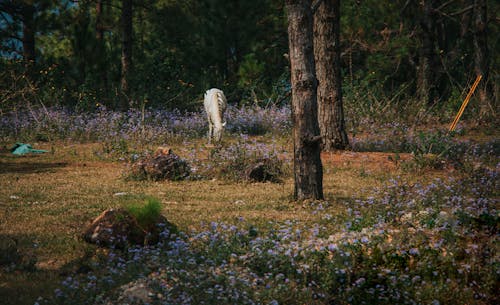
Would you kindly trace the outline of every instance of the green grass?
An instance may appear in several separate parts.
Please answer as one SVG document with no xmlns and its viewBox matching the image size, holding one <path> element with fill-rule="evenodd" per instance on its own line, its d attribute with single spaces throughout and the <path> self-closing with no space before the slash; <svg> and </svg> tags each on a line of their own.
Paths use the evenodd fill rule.
<svg viewBox="0 0 500 305">
<path fill-rule="evenodd" d="M 148 228 L 154 225 L 161 215 L 161 205 L 160 201 L 152 197 L 148 197 L 142 204 L 136 203 L 130 204 L 126 206 L 126 210 L 133 216 L 141 228 Z"/>
</svg>

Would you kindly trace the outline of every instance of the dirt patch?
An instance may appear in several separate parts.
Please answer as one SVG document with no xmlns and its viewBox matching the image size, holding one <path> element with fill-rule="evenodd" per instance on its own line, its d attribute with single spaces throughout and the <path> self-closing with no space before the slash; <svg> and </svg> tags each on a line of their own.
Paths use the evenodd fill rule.
<svg viewBox="0 0 500 305">
<path fill-rule="evenodd" d="M 402 161 L 406 161 L 412 158 L 412 155 L 408 153 L 400 153 L 400 154 L 380 152 L 360 152 L 344 151 L 342 152 L 322 152 L 321 157 L 324 164 L 332 165 L 338 167 L 347 167 L 364 168 L 370 170 L 382 170 L 384 171 L 397 169 Z"/>
</svg>

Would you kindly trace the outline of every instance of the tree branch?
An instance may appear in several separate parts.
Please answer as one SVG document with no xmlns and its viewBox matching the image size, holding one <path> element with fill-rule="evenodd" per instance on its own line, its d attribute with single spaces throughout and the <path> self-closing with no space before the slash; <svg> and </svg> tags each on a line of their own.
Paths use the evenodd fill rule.
<svg viewBox="0 0 500 305">
<path fill-rule="evenodd" d="M 452 3 L 456 1 L 455 0 L 451 0 L 449 1 L 444 3 L 435 9 L 439 11 L 447 6 Z"/>
<path fill-rule="evenodd" d="M 405 4 L 404 3 L 402 10 L 401 8 L 400 14 L 402 14 L 406 9 L 412 1 L 413 0 L 407 0 Z"/>
<path fill-rule="evenodd" d="M 4 14 L 8 14 L 9 13 L 0 11 L 0 15 L 7 25 L 13 24 L 12 23 L 12 21 L 9 21 L 7 18 Z"/>
<path fill-rule="evenodd" d="M 459 11 L 452 13 L 448 14 L 451 16 L 453 16 L 460 15 L 469 11 L 473 9 L 474 7 L 474 5 L 471 5 Z"/>
</svg>

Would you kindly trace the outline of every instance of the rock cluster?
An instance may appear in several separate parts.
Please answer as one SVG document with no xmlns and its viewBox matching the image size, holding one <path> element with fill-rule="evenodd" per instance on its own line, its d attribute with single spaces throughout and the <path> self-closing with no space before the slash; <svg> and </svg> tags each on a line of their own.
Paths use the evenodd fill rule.
<svg viewBox="0 0 500 305">
<path fill-rule="evenodd" d="M 190 168 L 186 161 L 182 159 L 177 155 L 173 153 L 171 149 L 160 147 L 153 156 L 149 156 L 132 163 L 129 177 L 135 180 L 151 180 L 155 181 L 164 180 L 171 180 L 173 181 L 182 180 L 189 176 L 190 172 Z"/>
</svg>

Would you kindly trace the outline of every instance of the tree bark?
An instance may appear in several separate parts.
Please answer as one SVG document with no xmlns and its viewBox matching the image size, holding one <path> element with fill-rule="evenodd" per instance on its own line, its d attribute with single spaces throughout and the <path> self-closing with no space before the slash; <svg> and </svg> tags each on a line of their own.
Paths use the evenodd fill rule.
<svg viewBox="0 0 500 305">
<path fill-rule="evenodd" d="M 489 53 L 487 41 L 487 0 L 474 0 L 473 19 L 473 34 L 474 56 L 474 68 L 476 76 L 482 75 L 482 80 L 477 89 L 480 102 L 480 117 L 484 117 L 490 115 L 494 115 L 491 110 L 494 109 L 491 104 L 491 100 L 492 94 L 490 85 L 488 81 L 489 71 Z"/>
<path fill-rule="evenodd" d="M 435 0 L 423 0 L 420 2 L 422 14 L 420 23 L 421 31 L 421 40 L 422 46 L 420 50 L 417 83 L 417 94 L 420 100 L 430 106 L 434 104 L 439 97 L 437 91 L 436 81 L 437 81 L 436 70 L 438 63 L 437 56 L 435 51 L 436 41 L 435 29 L 436 25 L 436 19 L 434 6 Z"/>
<path fill-rule="evenodd" d="M 295 183 L 294 198 L 298 200 L 313 199 L 323 199 L 323 189 L 322 185 L 323 173 L 320 155 L 320 144 L 321 140 L 317 118 L 317 81 L 315 75 L 315 69 L 313 47 L 313 24 L 312 13 L 309 0 L 285 0 L 288 17 L 288 25 L 289 47 L 291 70 L 292 98 L 292 110 L 294 153 L 294 177 Z"/>
<path fill-rule="evenodd" d="M 105 42 L 104 41 L 104 34 L 103 11 L 103 0 L 96 0 L 96 22 L 95 26 L 96 34 L 96 44 L 97 52 L 99 55 L 99 64 L 98 68 L 99 72 L 99 77 L 101 82 L 101 86 L 102 94 L 106 95 L 108 91 L 107 65 Z"/>
<path fill-rule="evenodd" d="M 25 64 L 28 69 L 34 65 L 36 59 L 35 48 L 35 35 L 34 8 L 32 4 L 22 4 L 22 10 L 23 34 L 22 40 L 23 52 L 23 57 Z"/>
<path fill-rule="evenodd" d="M 130 96 L 129 79 L 130 71 L 132 63 L 132 16 L 133 12 L 132 5 L 132 0 L 122 0 L 122 13 L 121 17 L 122 33 L 122 44 L 121 67 L 121 90 L 123 95 L 121 108 L 124 110 L 129 107 L 129 94 Z"/>
<path fill-rule="evenodd" d="M 96 31 L 96 38 L 99 42 L 103 40 L 104 33 L 104 29 L 102 19 L 103 5 L 102 0 L 97 0 L 96 3 L 96 23 L 95 27 Z"/>
<path fill-rule="evenodd" d="M 336 149 L 345 149 L 349 144 L 345 126 L 342 95 L 341 64 L 340 63 L 340 0 L 323 0 L 314 15 L 314 51 L 316 66 L 316 73 L 319 83 L 317 92 L 318 108 L 318 117 L 320 132 L 322 139 L 321 146 L 323 151 L 332 151 Z"/>
</svg>

